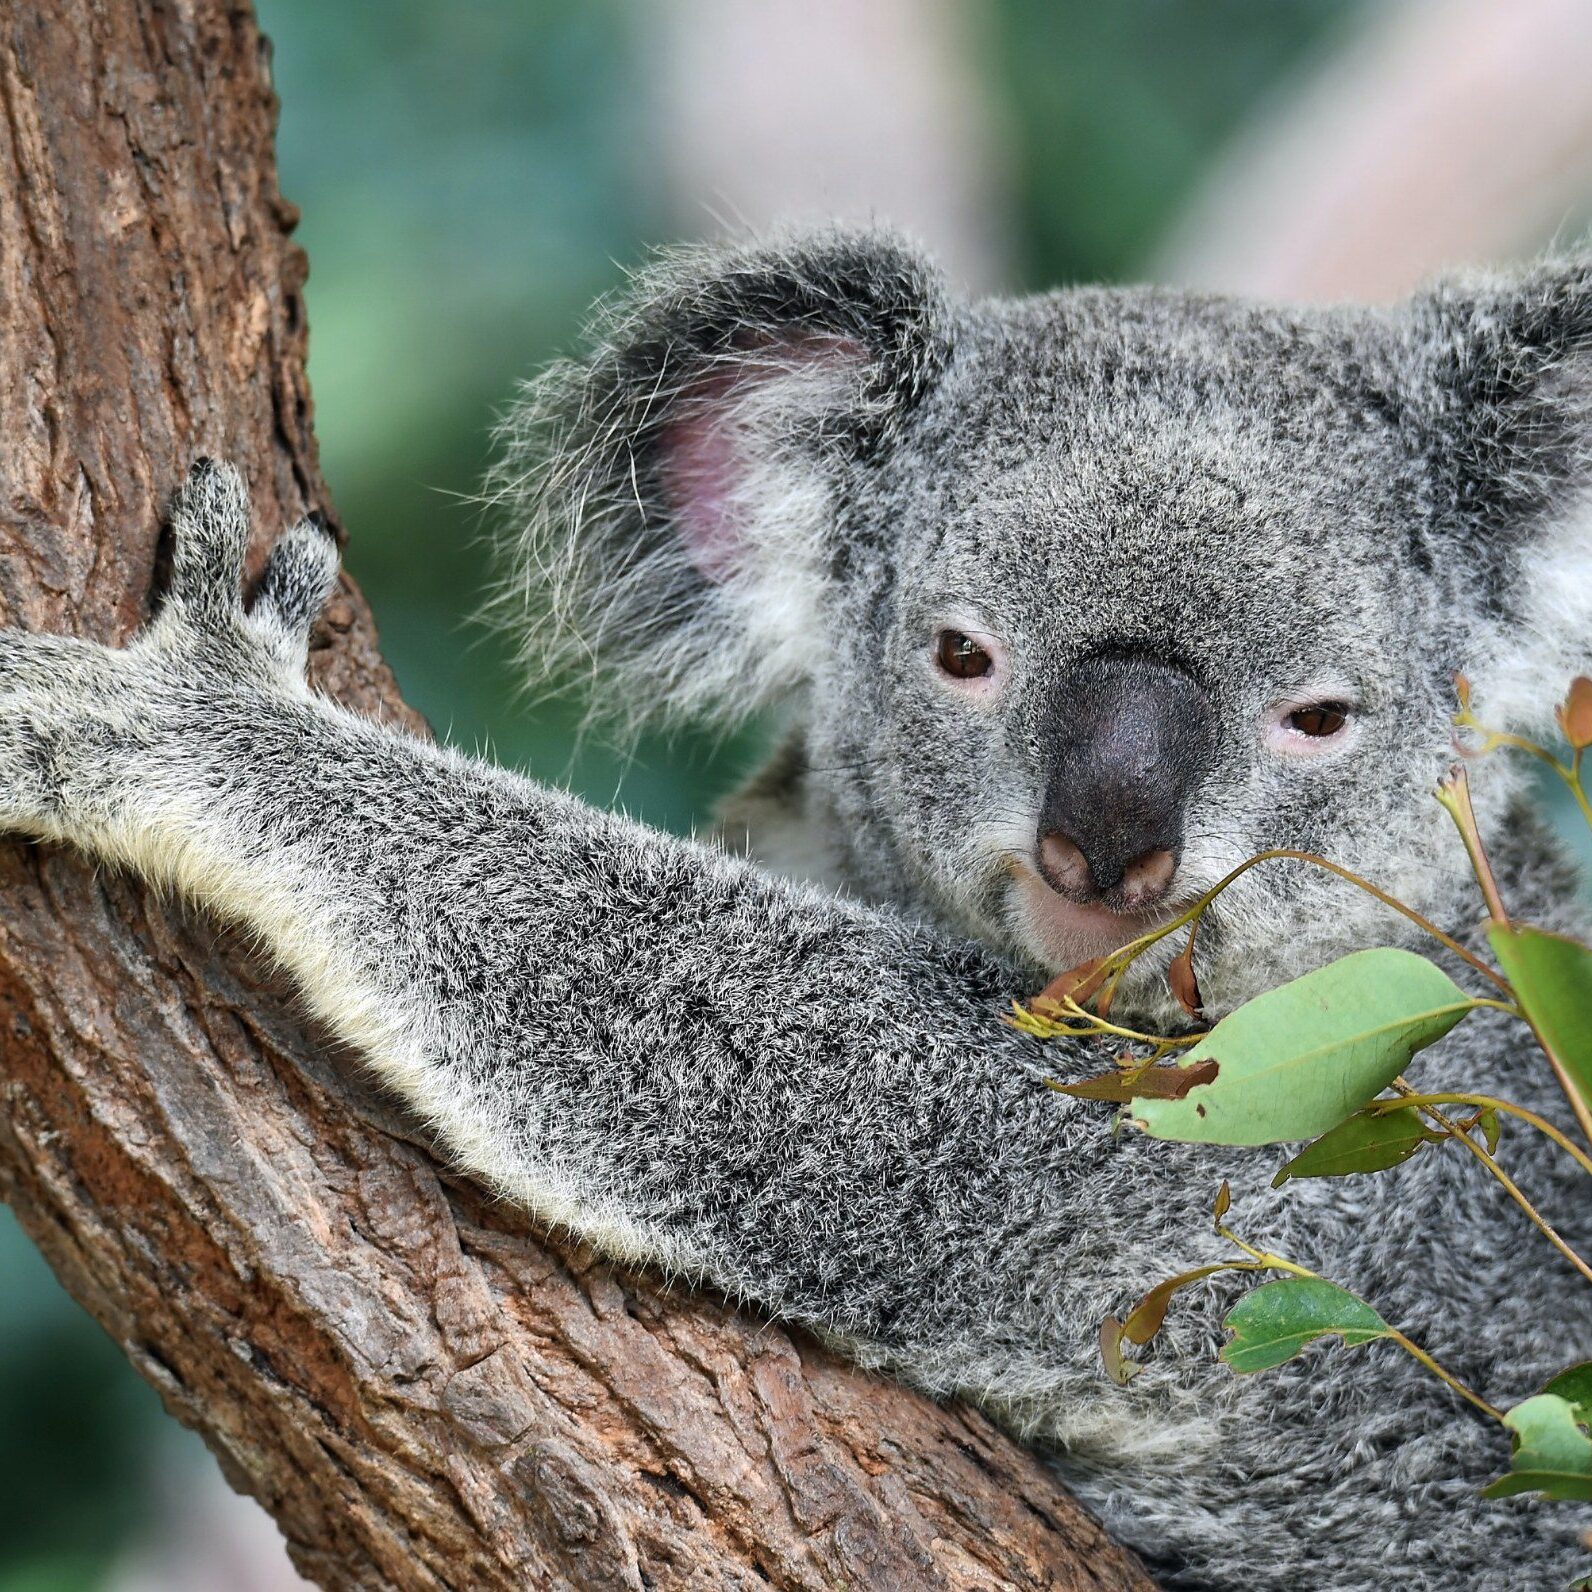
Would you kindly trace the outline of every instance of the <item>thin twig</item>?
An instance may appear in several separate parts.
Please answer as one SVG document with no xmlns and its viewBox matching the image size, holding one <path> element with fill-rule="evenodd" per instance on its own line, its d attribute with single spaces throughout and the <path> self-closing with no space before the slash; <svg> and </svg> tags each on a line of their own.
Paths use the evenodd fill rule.
<svg viewBox="0 0 1592 1592">
<path fill-rule="evenodd" d="M 1572 763 L 1567 765 L 1542 746 L 1516 734 L 1491 730 L 1465 715 L 1459 715 L 1455 722 L 1484 736 L 1486 743 L 1465 755 L 1484 756 L 1498 746 L 1505 746 L 1526 752 L 1550 768 L 1569 788 L 1589 826 L 1592 826 L 1592 807 L 1579 777 L 1582 749 L 1575 749 Z"/>
<path fill-rule="evenodd" d="M 1496 1421 L 1503 1422 L 1503 1412 L 1471 1389 L 1446 1369 L 1433 1357 L 1397 1328 L 1388 1327 L 1390 1337 L 1421 1364 L 1474 1406 Z"/>
<path fill-rule="evenodd" d="M 1438 800 L 1452 817 L 1460 833 L 1494 924 L 1507 929 L 1512 927 L 1480 835 L 1468 789 L 1468 780 L 1463 768 L 1456 768 L 1438 792 Z M 1587 1102 L 1559 1056 L 1531 1015 L 1523 1010 L 1518 1014 L 1527 1022 L 1551 1068 L 1588 1143 L 1592 1146 L 1592 1103 Z M 1534 751 L 1562 773 L 1585 807 L 1585 802 L 1575 770 L 1568 770 L 1540 748 L 1522 738 L 1497 736 L 1493 738 Z"/>
<path fill-rule="evenodd" d="M 1460 1126 L 1435 1106 L 1418 1108 L 1432 1121 L 1446 1130 L 1452 1138 L 1464 1145 L 1487 1169 L 1549 1241 L 1588 1281 L 1592 1283 L 1592 1267 L 1573 1249 L 1541 1214 L 1530 1200 L 1487 1150 L 1462 1130 Z M 1395 1079 L 1394 1087 L 1402 1092 L 1409 1087 Z"/>
<path fill-rule="evenodd" d="M 1483 845 L 1468 788 L 1468 777 L 1463 767 L 1456 767 L 1437 790 L 1437 799 L 1455 821 L 1491 917 L 1495 922 L 1507 924 L 1509 919 L 1495 876 Z"/>
<path fill-rule="evenodd" d="M 1198 917 L 1220 893 L 1251 868 L 1270 860 L 1294 860 L 1321 867 L 1355 885 L 1416 925 L 1509 995 L 1514 993 L 1505 979 L 1494 969 L 1423 915 L 1353 871 L 1317 854 L 1286 848 L 1275 848 L 1259 853 L 1237 866 L 1173 920 L 1137 938 L 1111 954 L 1108 960 L 1122 968 L 1153 944 Z"/>
<path fill-rule="evenodd" d="M 1550 1066 L 1588 1144 L 1592 1146 L 1592 1108 L 1583 1097 L 1578 1085 L 1534 1019 L 1523 1011 L 1522 1016 L 1529 1026 Z"/>
</svg>

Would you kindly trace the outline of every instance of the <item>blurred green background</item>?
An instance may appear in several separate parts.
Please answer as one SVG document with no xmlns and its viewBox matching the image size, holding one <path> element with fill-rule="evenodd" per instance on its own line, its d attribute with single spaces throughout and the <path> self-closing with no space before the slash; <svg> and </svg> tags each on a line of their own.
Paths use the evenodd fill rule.
<svg viewBox="0 0 1592 1592">
<path fill-rule="evenodd" d="M 491 419 L 519 377 L 576 340 L 584 308 L 653 242 L 679 233 L 651 130 L 649 52 L 643 7 L 610 0 L 259 0 L 282 102 L 279 155 L 283 191 L 303 208 L 301 239 L 310 254 L 311 371 L 325 472 L 350 531 L 349 563 L 370 597 L 405 693 L 444 735 L 678 830 L 688 830 L 749 757 L 756 736 L 717 746 L 688 736 L 621 758 L 597 745 L 576 750 L 577 705 L 518 700 L 502 647 L 470 622 L 486 569 L 470 495 L 487 460 Z M 1248 112 L 1358 8 L 1328 0 L 1222 0 L 1194 7 L 1157 0 L 1000 0 L 975 9 L 973 72 L 1001 116 L 1013 286 L 1125 276 L 1144 268 L 1180 202 Z M 115 1557 L 154 1507 L 158 1476 L 186 1463 L 186 1443 L 102 1334 L 63 1297 L 4 1212 L 0 1212 L 0 1592 L 53 1592 L 107 1584 Z"/>
</svg>

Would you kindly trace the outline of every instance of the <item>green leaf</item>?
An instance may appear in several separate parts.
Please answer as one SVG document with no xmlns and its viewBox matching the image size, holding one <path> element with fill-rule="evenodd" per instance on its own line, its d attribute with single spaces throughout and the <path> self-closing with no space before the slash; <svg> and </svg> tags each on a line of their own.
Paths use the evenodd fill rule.
<svg viewBox="0 0 1592 1592">
<path fill-rule="evenodd" d="M 1562 1398 L 1575 1408 L 1576 1418 L 1583 1424 L 1592 1426 L 1592 1361 L 1587 1361 L 1570 1367 L 1554 1376 L 1541 1391 Z"/>
<path fill-rule="evenodd" d="M 1592 949 L 1573 939 L 1533 927 L 1493 923 L 1487 929 L 1492 948 L 1521 1005 L 1547 1045 L 1568 1072 L 1583 1100 L 1592 1107 Z"/>
<path fill-rule="evenodd" d="M 1224 1325 L 1233 1335 L 1220 1351 L 1220 1356 L 1236 1373 L 1247 1374 L 1275 1367 L 1299 1354 L 1310 1342 L 1335 1334 L 1351 1347 L 1391 1335 L 1392 1330 L 1370 1306 L 1352 1294 L 1320 1278 L 1289 1278 L 1265 1284 L 1246 1295 L 1225 1318 Z"/>
<path fill-rule="evenodd" d="M 1318 1139 L 1282 1166 L 1272 1182 L 1277 1188 L 1293 1178 L 1336 1177 L 1386 1170 L 1407 1160 L 1426 1143 L 1439 1142 L 1448 1137 L 1447 1133 L 1431 1128 L 1412 1107 L 1388 1112 L 1358 1112 Z"/>
<path fill-rule="evenodd" d="M 1484 1496 L 1496 1498 L 1534 1490 L 1554 1499 L 1592 1502 L 1592 1439 L 1577 1421 L 1575 1407 L 1564 1398 L 1544 1392 L 1523 1401 L 1504 1416 L 1504 1423 L 1514 1433 L 1514 1449 L 1510 1472 L 1484 1488 Z"/>
<path fill-rule="evenodd" d="M 1329 1131 L 1381 1092 L 1406 1066 L 1411 1056 L 1446 1033 L 1471 1010 L 1471 1001 L 1447 975 L 1425 958 L 1402 949 L 1380 948 L 1352 954 L 1257 997 L 1225 1018 L 1179 1061 L 1185 1068 L 1216 1061 L 1217 1077 L 1178 1100 L 1136 1100 L 1131 1111 L 1137 1124 L 1157 1138 L 1242 1145 L 1312 1138 Z"/>
<path fill-rule="evenodd" d="M 1501 1126 L 1498 1110 L 1488 1107 L 1480 1113 L 1478 1121 L 1483 1134 L 1486 1148 L 1489 1155 L 1496 1155 L 1501 1135 Z"/>
</svg>

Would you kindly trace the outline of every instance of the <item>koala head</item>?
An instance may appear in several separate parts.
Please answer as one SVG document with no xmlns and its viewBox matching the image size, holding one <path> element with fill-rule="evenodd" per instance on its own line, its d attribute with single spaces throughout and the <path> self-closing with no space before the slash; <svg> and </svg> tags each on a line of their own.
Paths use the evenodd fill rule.
<svg viewBox="0 0 1592 1592">
<path fill-rule="evenodd" d="M 527 663 L 540 673 L 574 652 L 595 661 L 609 706 L 630 721 L 655 711 L 737 717 L 780 702 L 800 728 L 804 809 L 822 820 L 855 888 L 955 925 L 1039 970 L 1056 971 L 1133 938 L 1263 848 L 1317 852 L 1358 871 L 1453 928 L 1477 919 L 1464 856 L 1431 792 L 1453 760 L 1454 674 L 1468 674 L 1478 711 L 1499 729 L 1539 723 L 1592 648 L 1592 261 L 1447 282 L 1394 309 L 1291 310 L 1170 291 L 1087 289 L 1014 300 L 960 303 L 912 248 L 884 233 L 829 232 L 665 258 L 598 316 L 591 353 L 536 380 L 508 421 L 493 496 L 511 505 L 516 574 L 504 596 L 522 614 Z M 1255 868 L 1217 902 L 1201 931 L 1200 980 L 1213 1011 L 1345 950 L 1402 938 L 1400 919 L 1324 871 L 1284 861 Z M 1490 759 L 1475 776 L 1482 820 L 1496 823 L 1518 794 L 1518 775 Z M 1150 1008 L 1157 967 L 1147 958 L 1137 987 Z"/>
</svg>

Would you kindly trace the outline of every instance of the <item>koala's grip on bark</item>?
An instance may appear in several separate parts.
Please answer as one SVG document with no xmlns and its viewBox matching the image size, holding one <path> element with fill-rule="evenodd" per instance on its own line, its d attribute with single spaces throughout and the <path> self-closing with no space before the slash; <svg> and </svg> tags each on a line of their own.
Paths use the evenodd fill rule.
<svg viewBox="0 0 1592 1592">
<path fill-rule="evenodd" d="M 1355 1374 L 1238 1383 L 1210 1364 L 1224 1297 L 1215 1290 L 1175 1317 L 1167 1352 L 1128 1390 L 1103 1379 L 1094 1348 L 1099 1317 L 1166 1273 L 1213 1257 L 1207 1214 L 1214 1158 L 1115 1132 L 1108 1112 L 1055 1097 L 1041 1077 L 1098 1066 L 1092 1052 L 1037 1049 L 998 1020 L 1019 976 L 985 951 L 883 912 L 774 880 L 714 850 L 658 835 L 522 779 L 345 712 L 308 691 L 301 674 L 305 630 L 333 569 L 331 542 L 306 521 L 279 544 L 252 609 L 241 600 L 246 494 L 235 472 L 209 464 L 195 471 L 176 508 L 173 590 L 153 625 L 127 650 L 0 631 L 0 822 L 137 870 L 249 929 L 295 977 L 307 1003 L 426 1121 L 456 1161 L 506 1196 L 614 1254 L 703 1280 L 819 1330 L 930 1389 L 978 1397 L 1023 1433 L 1062 1446 L 1078 1490 L 1177 1587 L 1548 1587 L 1575 1562 L 1569 1523 L 1527 1506 L 1481 1512 L 1472 1491 L 1498 1461 L 1497 1433 L 1395 1356 L 1368 1355 Z M 1325 1184 L 1283 1204 L 1266 1186 L 1272 1166 L 1248 1157 L 1234 1185 L 1247 1217 L 1408 1321 L 1437 1265 L 1473 1266 L 1464 1232 L 1415 1240 L 1394 1265 L 1367 1255 L 1341 1189 Z M 1500 1334 L 1469 1353 L 1486 1374 L 1529 1384 L 1546 1352 Z M 1440 1197 L 1453 1173 L 1433 1157 L 1405 1175 L 1409 1197 Z"/>
</svg>

